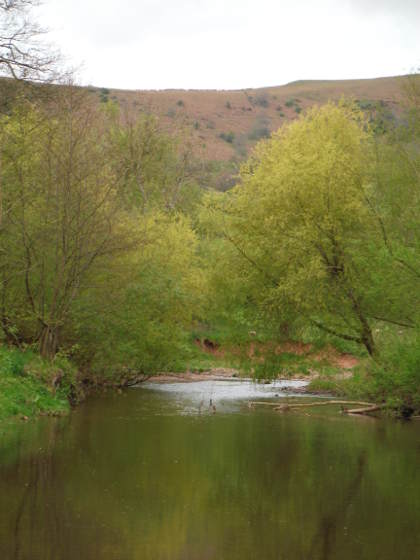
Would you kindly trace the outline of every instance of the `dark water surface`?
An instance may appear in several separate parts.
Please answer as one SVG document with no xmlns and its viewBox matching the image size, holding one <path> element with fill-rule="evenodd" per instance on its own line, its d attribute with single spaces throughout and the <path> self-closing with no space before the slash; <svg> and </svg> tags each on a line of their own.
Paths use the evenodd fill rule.
<svg viewBox="0 0 420 560">
<path fill-rule="evenodd" d="M 145 387 L 90 400 L 65 419 L 43 419 L 24 425 L 0 427 L 0 560 L 322 560 L 406 560 L 420 560 L 420 422 L 405 423 L 339 416 L 325 411 L 308 416 L 303 412 L 280 415 L 270 410 L 248 410 L 244 399 L 266 397 L 282 388 L 223 382 L 145 386 Z M 216 407 L 216 413 L 209 409 L 209 398 Z"/>
</svg>

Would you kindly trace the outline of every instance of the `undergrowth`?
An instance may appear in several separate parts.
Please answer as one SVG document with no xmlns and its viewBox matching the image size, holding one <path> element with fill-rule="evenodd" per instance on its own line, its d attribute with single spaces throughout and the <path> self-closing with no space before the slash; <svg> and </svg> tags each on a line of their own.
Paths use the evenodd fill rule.
<svg viewBox="0 0 420 560">
<path fill-rule="evenodd" d="M 0 346 L 0 421 L 13 417 L 29 418 L 41 414 L 61 415 L 67 413 L 70 407 L 70 401 L 77 398 L 76 372 L 74 368 L 65 357 L 59 355 L 51 362 L 44 361 L 37 355 L 29 350 L 23 351 Z"/>
</svg>

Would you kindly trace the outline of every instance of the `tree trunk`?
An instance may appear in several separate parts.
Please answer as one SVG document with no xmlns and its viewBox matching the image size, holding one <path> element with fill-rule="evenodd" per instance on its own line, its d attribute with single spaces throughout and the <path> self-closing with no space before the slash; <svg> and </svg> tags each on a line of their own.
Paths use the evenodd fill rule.
<svg viewBox="0 0 420 560">
<path fill-rule="evenodd" d="M 58 348 L 59 329 L 56 327 L 52 327 L 48 325 L 44 325 L 41 333 L 39 346 L 40 350 L 40 353 L 42 357 L 50 360 L 53 359 L 57 352 Z"/>
<path fill-rule="evenodd" d="M 363 344 L 367 350 L 370 356 L 374 356 L 376 353 L 376 347 L 373 336 L 372 331 L 369 325 L 366 320 L 362 323 L 363 329 L 362 327 L 361 339 Z"/>
</svg>

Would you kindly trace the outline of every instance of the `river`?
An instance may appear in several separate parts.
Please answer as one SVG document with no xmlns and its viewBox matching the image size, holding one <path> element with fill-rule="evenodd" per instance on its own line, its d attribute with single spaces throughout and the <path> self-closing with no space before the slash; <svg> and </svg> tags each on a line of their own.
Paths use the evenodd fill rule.
<svg viewBox="0 0 420 560">
<path fill-rule="evenodd" d="M 207 381 L 190 383 L 146 384 L 123 392 L 93 397 L 65 418 L 43 418 L 28 423 L 0 426 L 0 560 L 373 560 L 420 560 L 420 423 L 345 416 L 327 410 L 280 414 L 265 407 L 249 410 L 246 400 L 286 396 L 284 385 L 258 385 L 236 381 Z"/>
</svg>

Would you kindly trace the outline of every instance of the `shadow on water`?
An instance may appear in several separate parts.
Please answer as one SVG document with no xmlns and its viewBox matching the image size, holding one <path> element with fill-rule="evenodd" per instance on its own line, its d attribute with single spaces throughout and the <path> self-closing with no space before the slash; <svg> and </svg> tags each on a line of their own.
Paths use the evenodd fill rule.
<svg viewBox="0 0 420 560">
<path fill-rule="evenodd" d="M 3 430 L 0 440 L 0 558 L 18 560 L 138 560 L 252 560 L 295 560 L 416 559 L 420 545 L 420 424 L 376 421 L 319 414 L 309 417 L 303 414 L 279 415 L 269 410 L 247 410 L 243 387 L 238 387 L 241 397 L 221 381 L 221 385 L 156 386 L 130 390 L 119 396 L 114 394 L 91 400 L 65 419 L 45 419 Z M 198 414 L 198 403 L 211 399 L 217 404 L 217 414 Z"/>
</svg>

